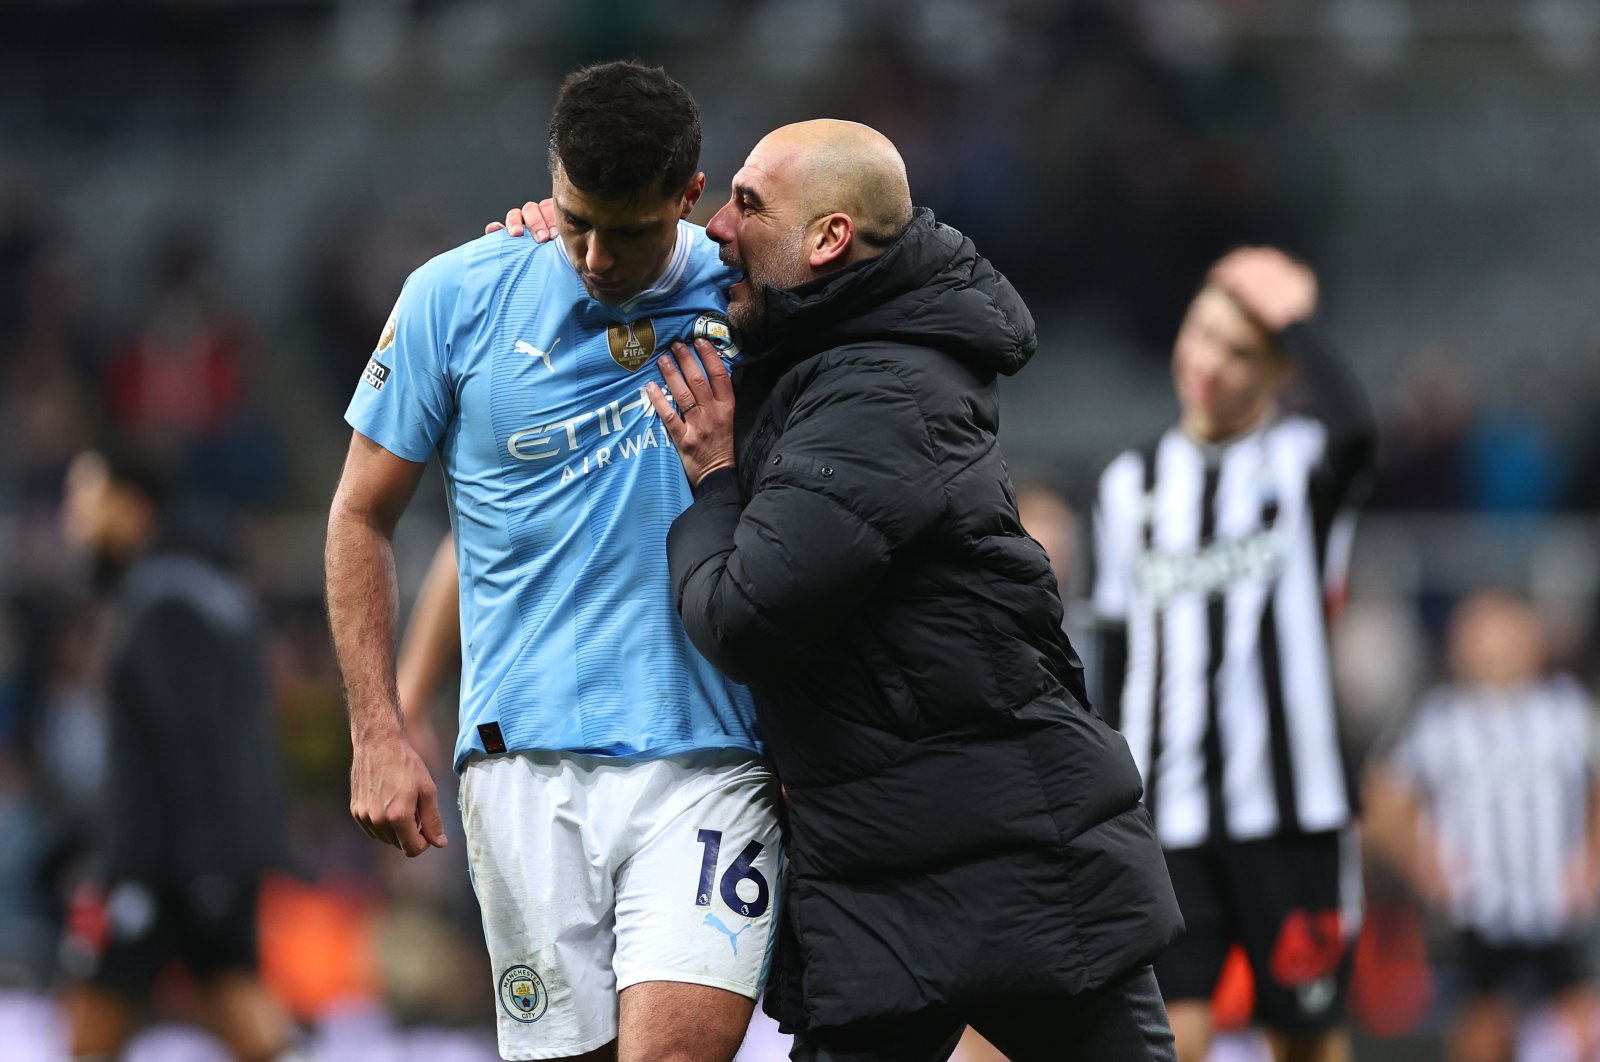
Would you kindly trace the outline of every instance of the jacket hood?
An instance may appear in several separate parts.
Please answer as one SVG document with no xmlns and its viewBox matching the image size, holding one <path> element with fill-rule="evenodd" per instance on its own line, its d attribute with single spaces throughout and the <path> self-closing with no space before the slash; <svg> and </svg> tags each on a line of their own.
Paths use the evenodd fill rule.
<svg viewBox="0 0 1600 1062">
<path fill-rule="evenodd" d="M 918 208 L 909 227 L 883 254 L 790 289 L 766 287 L 766 323 L 755 344 L 757 358 L 792 358 L 851 343 L 889 341 L 940 348 L 981 371 L 1012 375 L 1024 366 L 1038 347 L 1033 317 L 1014 288 L 960 231 L 937 222 L 930 210 Z"/>
</svg>

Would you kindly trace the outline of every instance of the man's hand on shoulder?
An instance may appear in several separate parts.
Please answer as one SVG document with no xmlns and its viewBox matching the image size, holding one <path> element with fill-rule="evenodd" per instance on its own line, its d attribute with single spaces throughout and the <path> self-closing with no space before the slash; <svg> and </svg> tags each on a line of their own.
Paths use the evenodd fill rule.
<svg viewBox="0 0 1600 1062">
<path fill-rule="evenodd" d="M 1310 318 L 1316 310 L 1318 295 L 1317 279 L 1310 268 L 1276 248 L 1263 246 L 1241 247 L 1223 257 L 1211 269 L 1208 280 L 1227 291 L 1264 325 L 1275 333 Z"/>
<path fill-rule="evenodd" d="M 548 198 L 540 202 L 529 201 L 520 208 L 513 208 L 508 211 L 503 222 L 490 222 L 485 227 L 485 235 L 505 229 L 510 237 L 518 237 L 528 234 L 530 230 L 535 242 L 542 243 L 554 239 L 557 234 L 555 212 L 553 199 Z"/>
<path fill-rule="evenodd" d="M 381 737 L 360 740 L 355 743 L 351 777 L 351 814 L 367 835 L 404 851 L 408 857 L 415 857 L 431 847 L 445 848 L 447 842 L 438 808 L 436 787 L 423 760 L 403 734 L 398 732 Z"/>
</svg>

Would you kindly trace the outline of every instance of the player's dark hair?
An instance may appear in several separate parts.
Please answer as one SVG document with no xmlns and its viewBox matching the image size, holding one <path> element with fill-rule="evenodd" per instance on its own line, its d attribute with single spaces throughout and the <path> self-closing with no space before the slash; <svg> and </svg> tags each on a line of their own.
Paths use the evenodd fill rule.
<svg viewBox="0 0 1600 1062">
<path fill-rule="evenodd" d="M 702 139 L 698 108 L 688 91 L 659 68 L 632 61 L 614 61 L 585 67 L 568 76 L 560 89 L 550 122 L 549 153 L 552 174 L 559 161 L 573 185 L 586 193 L 604 199 L 631 201 L 644 193 L 668 196 L 681 192 L 697 171 Z"/>
</svg>

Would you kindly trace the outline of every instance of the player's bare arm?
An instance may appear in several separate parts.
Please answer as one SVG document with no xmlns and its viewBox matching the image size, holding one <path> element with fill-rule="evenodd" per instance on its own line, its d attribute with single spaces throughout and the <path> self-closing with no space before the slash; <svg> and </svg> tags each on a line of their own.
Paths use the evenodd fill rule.
<svg viewBox="0 0 1600 1062">
<path fill-rule="evenodd" d="M 1584 843 L 1577 857 L 1577 865 L 1571 873 L 1575 916 L 1587 918 L 1600 906 L 1600 772 L 1595 754 L 1591 750 L 1590 763 L 1590 781 L 1587 796 L 1587 818 Z"/>
<path fill-rule="evenodd" d="M 397 689 L 405 730 L 413 747 L 430 767 L 438 767 L 441 751 L 448 757 L 449 750 L 441 750 L 429 708 L 445 679 L 459 663 L 461 646 L 459 584 L 454 538 L 447 534 L 439 545 L 419 592 L 401 642 L 397 664 Z"/>
<path fill-rule="evenodd" d="M 365 833 L 412 856 L 446 843 L 437 805 L 435 786 L 425 764 L 407 739 L 397 689 L 394 650 L 398 595 L 392 545 L 392 533 L 426 466 L 397 457 L 355 432 L 330 512 L 325 558 L 329 619 L 346 692 L 352 739 L 351 813 Z"/>
<path fill-rule="evenodd" d="M 1381 763 L 1374 763 L 1367 768 L 1363 791 L 1366 808 L 1362 823 L 1362 837 L 1370 851 L 1400 873 L 1418 897 L 1430 904 L 1438 905 L 1448 902 L 1449 894 L 1436 831 L 1424 807 L 1422 795 L 1391 768 Z"/>
</svg>

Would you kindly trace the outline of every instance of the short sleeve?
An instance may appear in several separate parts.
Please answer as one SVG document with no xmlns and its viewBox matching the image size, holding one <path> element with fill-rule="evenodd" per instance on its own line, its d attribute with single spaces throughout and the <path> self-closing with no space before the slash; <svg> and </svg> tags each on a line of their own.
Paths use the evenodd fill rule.
<svg viewBox="0 0 1600 1062">
<path fill-rule="evenodd" d="M 1595 700 L 1584 685 L 1570 673 L 1561 672 L 1552 676 L 1549 683 L 1551 693 L 1557 700 L 1570 722 L 1571 739 L 1575 747 L 1581 747 L 1591 771 L 1600 766 L 1600 725 L 1597 725 Z"/>
<path fill-rule="evenodd" d="M 1129 453 L 1115 460 L 1102 475 L 1093 511 L 1094 546 L 1093 599 L 1096 616 L 1099 621 L 1126 622 L 1129 610 L 1133 543 L 1129 529 L 1140 503 L 1138 455 Z"/>
<path fill-rule="evenodd" d="M 448 368 L 455 313 L 460 299 L 464 272 L 459 250 L 441 255 L 420 267 L 408 278 L 362 374 L 345 414 L 350 427 L 405 460 L 424 463 L 435 451 L 454 413 L 454 399 Z"/>
</svg>

